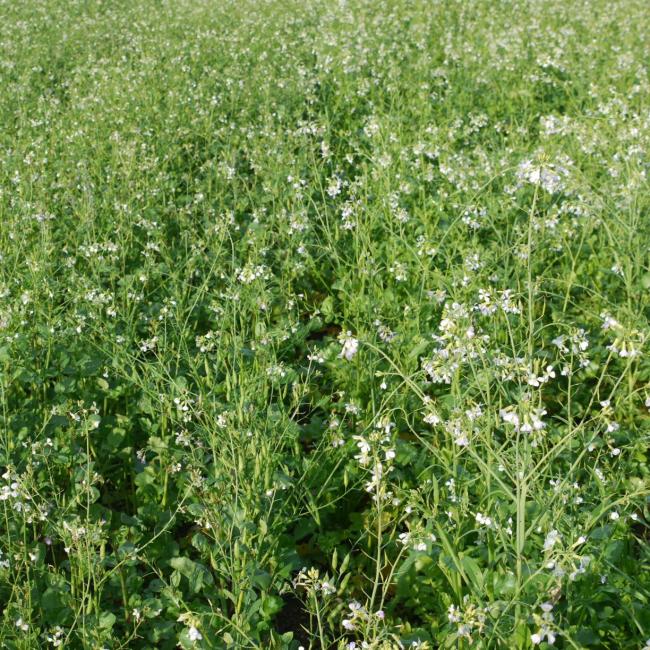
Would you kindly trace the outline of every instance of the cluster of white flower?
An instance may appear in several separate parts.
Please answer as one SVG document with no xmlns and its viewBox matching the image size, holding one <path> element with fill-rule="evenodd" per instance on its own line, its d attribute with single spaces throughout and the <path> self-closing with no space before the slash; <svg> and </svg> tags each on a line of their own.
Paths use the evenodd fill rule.
<svg viewBox="0 0 650 650">
<path fill-rule="evenodd" d="M 119 261 L 119 246 L 113 242 L 108 241 L 106 242 L 100 242 L 84 245 L 80 245 L 78 249 L 82 256 L 97 263 L 106 260 L 115 261 Z"/>
<path fill-rule="evenodd" d="M 449 419 L 444 420 L 433 407 L 429 400 L 425 404 L 426 413 L 422 420 L 431 426 L 436 426 L 441 424 L 445 431 L 457 446 L 464 447 L 469 446 L 472 437 L 479 432 L 478 420 L 483 416 L 482 406 L 478 403 L 462 411 L 456 408 Z"/>
<path fill-rule="evenodd" d="M 407 546 L 416 551 L 425 552 L 428 550 L 430 544 L 437 541 L 435 534 L 427 532 L 423 530 L 408 530 L 410 531 L 403 532 L 398 535 L 399 542 L 404 546 Z"/>
<path fill-rule="evenodd" d="M 305 232 L 309 228 L 309 223 L 307 215 L 305 211 L 301 211 L 299 212 L 293 213 L 289 216 L 289 220 L 288 231 L 290 236 Z"/>
<path fill-rule="evenodd" d="M 448 607 L 447 617 L 450 623 L 457 625 L 457 633 L 459 637 L 466 638 L 470 644 L 475 640 L 471 636 L 475 634 L 481 635 L 485 627 L 487 616 L 487 612 L 486 608 L 481 608 L 470 601 L 469 596 L 464 597 L 462 608 L 453 604 Z"/>
<path fill-rule="evenodd" d="M 541 616 L 536 615 L 536 619 L 540 627 L 538 631 L 531 635 L 531 641 L 534 645 L 538 645 L 546 638 L 549 644 L 554 645 L 556 638 L 556 634 L 553 629 L 553 622 L 554 618 L 552 613 L 553 605 L 548 602 L 541 604 L 542 613 Z"/>
<path fill-rule="evenodd" d="M 319 570 L 313 567 L 309 568 L 303 567 L 292 582 L 294 589 L 298 588 L 302 588 L 320 593 L 326 597 L 330 596 L 336 593 L 336 588 L 331 579 L 326 576 L 325 579 L 321 579 Z"/>
<path fill-rule="evenodd" d="M 394 192 L 389 195 L 387 200 L 389 208 L 392 215 L 398 223 L 405 224 L 409 221 L 410 217 L 407 210 L 400 205 L 399 194 L 400 193 Z"/>
<path fill-rule="evenodd" d="M 615 334 L 616 338 L 610 345 L 606 346 L 609 351 L 622 358 L 634 358 L 639 356 L 646 341 L 646 336 L 641 332 L 634 328 L 626 328 L 617 320 L 607 313 L 602 313 L 601 317 L 603 321 L 602 328 L 605 331 L 612 330 Z"/>
<path fill-rule="evenodd" d="M 406 265 L 401 262 L 396 261 L 388 269 L 391 274 L 397 282 L 405 282 L 408 278 L 408 271 Z"/>
<path fill-rule="evenodd" d="M 552 365 L 547 365 L 542 374 L 538 374 L 533 370 L 530 371 L 527 378 L 526 383 L 531 386 L 536 388 L 540 387 L 552 379 L 556 377 L 555 371 Z"/>
<path fill-rule="evenodd" d="M 196 616 L 188 612 L 180 615 L 177 620 L 187 626 L 187 636 L 192 645 L 203 639 L 203 634 L 198 630 L 199 622 Z"/>
<path fill-rule="evenodd" d="M 287 369 L 285 365 L 281 363 L 277 363 L 270 366 L 266 368 L 266 373 L 269 378 L 277 380 L 285 378 L 287 375 Z"/>
<path fill-rule="evenodd" d="M 552 342 L 557 348 L 561 357 L 565 362 L 560 373 L 565 377 L 572 373 L 571 362 L 577 362 L 579 368 L 586 368 L 590 362 L 587 353 L 589 346 L 589 340 L 584 329 L 578 328 L 567 334 L 562 334 L 553 339 Z"/>
<path fill-rule="evenodd" d="M 0 487 L 0 501 L 4 501 L 8 502 L 13 510 L 22 514 L 26 522 L 31 523 L 35 521 L 45 521 L 47 517 L 47 506 L 39 506 L 35 503 L 26 486 L 26 481 L 19 475 L 7 469 L 1 476 L 5 483 Z"/>
<path fill-rule="evenodd" d="M 499 415 L 504 423 L 512 426 L 515 432 L 529 433 L 540 432 L 546 428 L 546 424 L 542 418 L 546 413 L 545 408 L 533 407 L 527 402 L 523 402 L 520 407 L 509 406 L 500 410 Z M 537 440 L 533 438 L 531 445 L 536 446 Z"/>
<path fill-rule="evenodd" d="M 334 199 L 340 194 L 342 187 L 342 183 L 341 179 L 337 176 L 333 176 L 329 181 L 326 190 L 326 192 L 330 198 Z"/>
<path fill-rule="evenodd" d="M 112 304 L 114 300 L 113 296 L 108 292 L 96 288 L 87 291 L 83 296 L 83 299 L 93 305 L 98 306 L 104 306 Z M 91 315 L 94 317 L 94 314 Z"/>
<path fill-rule="evenodd" d="M 579 494 L 581 487 L 578 482 L 568 483 L 565 481 L 558 479 L 550 479 L 549 484 L 553 489 L 554 493 L 558 495 L 560 500 L 564 504 L 571 503 L 578 506 L 584 502 L 584 498 Z"/>
<path fill-rule="evenodd" d="M 383 324 L 380 320 L 376 319 L 374 322 L 374 324 L 377 329 L 377 335 L 383 342 L 388 343 L 392 342 L 396 338 L 396 333 L 392 331 L 389 327 Z"/>
<path fill-rule="evenodd" d="M 270 277 L 270 273 L 268 269 L 265 265 L 258 265 L 248 264 L 242 268 L 235 269 L 235 276 L 240 283 L 248 285 L 259 279 L 267 279 Z"/>
<path fill-rule="evenodd" d="M 534 185 L 538 185 L 551 194 L 555 194 L 564 190 L 566 186 L 566 180 L 570 173 L 569 169 L 573 164 L 568 158 L 564 157 L 561 162 L 550 162 L 541 156 L 536 160 L 530 159 L 522 161 L 519 166 L 517 172 L 517 180 L 520 185 L 527 183 Z"/>
<path fill-rule="evenodd" d="M 494 375 L 500 382 L 517 381 L 524 383 L 529 371 L 529 365 L 524 357 L 511 357 L 497 349 L 491 353 L 490 358 Z"/>
<path fill-rule="evenodd" d="M 461 417 L 456 417 L 448 420 L 443 424 L 446 431 L 452 438 L 455 445 L 462 447 L 466 447 L 470 445 L 471 432 L 466 425 L 466 424 Z"/>
<path fill-rule="evenodd" d="M 361 467 L 369 469 L 371 478 L 365 484 L 365 490 L 373 495 L 373 500 L 392 501 L 396 504 L 400 501 L 395 499 L 392 491 L 387 489 L 387 475 L 394 470 L 393 462 L 396 457 L 396 452 L 391 437 L 391 432 L 395 425 L 388 416 L 377 417 L 374 429 L 367 437 L 360 435 L 353 436 L 359 451 L 354 457 Z"/>
<path fill-rule="evenodd" d="M 357 601 L 351 601 L 348 606 L 349 612 L 346 613 L 346 618 L 342 619 L 342 626 L 347 631 L 353 631 L 366 626 L 374 618 L 380 621 L 384 619 L 384 614 L 383 610 L 379 610 L 373 613 L 369 612 Z"/>
<path fill-rule="evenodd" d="M 550 114 L 552 115 L 542 116 L 540 118 L 540 127 L 543 134 L 547 136 L 552 135 L 565 135 L 569 130 L 572 122 L 568 116 L 559 116 Z"/>
<path fill-rule="evenodd" d="M 154 336 L 149 339 L 144 339 L 140 341 L 139 346 L 140 350 L 145 353 L 156 350 L 159 340 L 157 336 Z"/>
<path fill-rule="evenodd" d="M 478 289 L 479 301 L 471 308 L 484 316 L 490 316 L 494 314 L 500 309 L 507 314 L 518 314 L 522 311 L 518 304 L 514 301 L 512 290 L 508 289 L 501 291 L 497 296 L 493 290 L 489 289 Z"/>
<path fill-rule="evenodd" d="M 439 327 L 440 334 L 431 336 L 437 344 L 430 359 L 423 361 L 423 368 L 433 383 L 441 383 L 450 384 L 453 377 L 466 361 L 479 357 L 486 352 L 485 344 L 489 341 L 489 336 L 478 333 L 471 319 L 470 310 L 466 305 L 456 302 L 450 303 L 446 302 L 443 308 L 443 312 Z"/>
<path fill-rule="evenodd" d="M 65 634 L 64 630 L 59 626 L 55 626 L 46 637 L 46 640 L 54 647 L 62 647 L 65 640 L 64 636 Z"/>
<path fill-rule="evenodd" d="M 183 423 L 191 422 L 194 416 L 199 415 L 199 410 L 195 399 L 186 393 L 181 396 L 178 396 L 173 398 L 172 402 L 175 408 L 177 416 Z"/>
<path fill-rule="evenodd" d="M 485 220 L 487 215 L 487 209 L 485 208 L 472 207 L 465 210 L 462 215 L 462 222 L 471 229 L 476 230 L 480 228 Z"/>
<path fill-rule="evenodd" d="M 484 513 L 478 512 L 475 515 L 475 519 L 476 523 L 487 528 L 493 528 L 495 524 L 492 518 L 483 514 Z"/>
<path fill-rule="evenodd" d="M 20 631 L 25 632 L 29 631 L 29 627 L 28 623 L 24 621 L 22 617 L 20 617 L 15 621 L 15 625 Z"/>
<path fill-rule="evenodd" d="M 359 345 L 359 341 L 357 338 L 353 337 L 351 332 L 347 331 L 346 333 L 339 336 L 339 340 L 342 345 L 342 349 L 339 355 L 339 358 L 343 358 L 350 362 L 358 352 Z"/>
<path fill-rule="evenodd" d="M 357 200 L 349 200 L 342 204 L 340 209 L 341 217 L 341 227 L 345 230 L 351 231 L 357 227 L 357 221 L 361 208 Z"/>
<path fill-rule="evenodd" d="M 214 351 L 218 341 L 217 340 L 218 337 L 216 332 L 209 331 L 204 335 L 196 336 L 195 340 L 195 344 L 201 354 L 202 353 L 210 352 Z"/>
</svg>

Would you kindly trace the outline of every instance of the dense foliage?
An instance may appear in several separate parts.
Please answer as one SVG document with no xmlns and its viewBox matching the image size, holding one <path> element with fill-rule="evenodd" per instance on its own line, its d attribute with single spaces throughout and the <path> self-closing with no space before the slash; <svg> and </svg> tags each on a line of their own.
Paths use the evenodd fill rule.
<svg viewBox="0 0 650 650">
<path fill-rule="evenodd" d="M 4 648 L 348 648 L 642 648 L 650 634 L 650 557 L 648 526 L 650 156 L 650 15 L 646 0 L 385 0 L 296 1 L 222 0 L 1 0 L 0 37 L 0 645 Z"/>
</svg>

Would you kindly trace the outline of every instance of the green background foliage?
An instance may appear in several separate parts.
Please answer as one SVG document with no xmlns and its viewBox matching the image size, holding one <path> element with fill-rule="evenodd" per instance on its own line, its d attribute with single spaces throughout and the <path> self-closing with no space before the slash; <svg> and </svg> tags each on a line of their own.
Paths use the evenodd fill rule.
<svg viewBox="0 0 650 650">
<path fill-rule="evenodd" d="M 0 642 L 7 649 L 41 648 L 532 648 L 641 648 L 650 634 L 648 525 L 649 313 L 650 20 L 644 1 L 343 0 L 336 2 L 3 0 L 0 5 Z"/>
</svg>

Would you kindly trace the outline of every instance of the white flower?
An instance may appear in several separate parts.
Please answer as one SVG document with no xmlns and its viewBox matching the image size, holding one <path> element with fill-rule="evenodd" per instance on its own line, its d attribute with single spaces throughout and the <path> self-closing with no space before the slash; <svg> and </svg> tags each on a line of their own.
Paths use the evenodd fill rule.
<svg viewBox="0 0 650 650">
<path fill-rule="evenodd" d="M 551 530 L 547 535 L 545 539 L 544 546 L 544 550 L 547 551 L 551 550 L 555 544 L 559 542 L 561 539 L 560 535 L 557 530 Z"/>
<path fill-rule="evenodd" d="M 423 419 L 423 421 L 427 424 L 433 425 L 434 426 L 440 423 L 441 421 L 441 417 L 437 414 L 432 412 L 432 413 L 427 414 Z"/>
<path fill-rule="evenodd" d="M 620 328 L 620 323 L 610 315 L 606 313 L 602 313 L 601 318 L 603 319 L 602 330 L 616 329 Z"/>
<path fill-rule="evenodd" d="M 334 586 L 328 582 L 324 581 L 320 584 L 320 588 L 322 592 L 326 595 L 330 595 L 336 592 L 336 590 Z"/>
<path fill-rule="evenodd" d="M 16 620 L 15 624 L 21 631 L 26 632 L 30 629 L 29 628 L 28 624 L 24 622 L 22 618 L 20 618 Z"/>
<path fill-rule="evenodd" d="M 551 194 L 564 190 L 564 178 L 570 173 L 567 168 L 560 165 L 548 162 L 525 160 L 520 164 L 517 172 L 517 176 L 520 183 L 526 182 L 534 185 L 538 185 Z"/>
<path fill-rule="evenodd" d="M 340 355 L 339 353 L 339 358 L 344 358 L 349 361 L 357 354 L 358 350 L 359 340 L 351 336 L 351 332 L 347 332 L 347 336 L 342 339 L 343 346 Z"/>
<path fill-rule="evenodd" d="M 459 610 L 453 604 L 448 607 L 448 619 L 451 623 L 455 623 L 461 621 L 461 615 Z"/>
<path fill-rule="evenodd" d="M 195 626 L 191 626 L 188 631 L 188 636 L 190 640 L 194 642 L 202 640 L 202 635 L 199 631 Z"/>
<path fill-rule="evenodd" d="M 479 512 L 477 512 L 475 516 L 475 519 L 478 524 L 483 525 L 487 527 L 491 527 L 493 523 L 492 519 L 488 516 L 486 516 Z"/>
</svg>

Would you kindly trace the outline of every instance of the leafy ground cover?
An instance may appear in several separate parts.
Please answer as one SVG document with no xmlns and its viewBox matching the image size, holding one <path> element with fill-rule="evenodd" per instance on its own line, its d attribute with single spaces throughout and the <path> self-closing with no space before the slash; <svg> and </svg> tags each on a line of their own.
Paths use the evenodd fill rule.
<svg viewBox="0 0 650 650">
<path fill-rule="evenodd" d="M 0 642 L 3 648 L 347 648 L 643 648 L 650 633 L 650 553 L 648 544 L 649 316 L 650 13 L 644 0 L 343 0 L 336 2 L 3 0 L 0 14 Z"/>
</svg>

